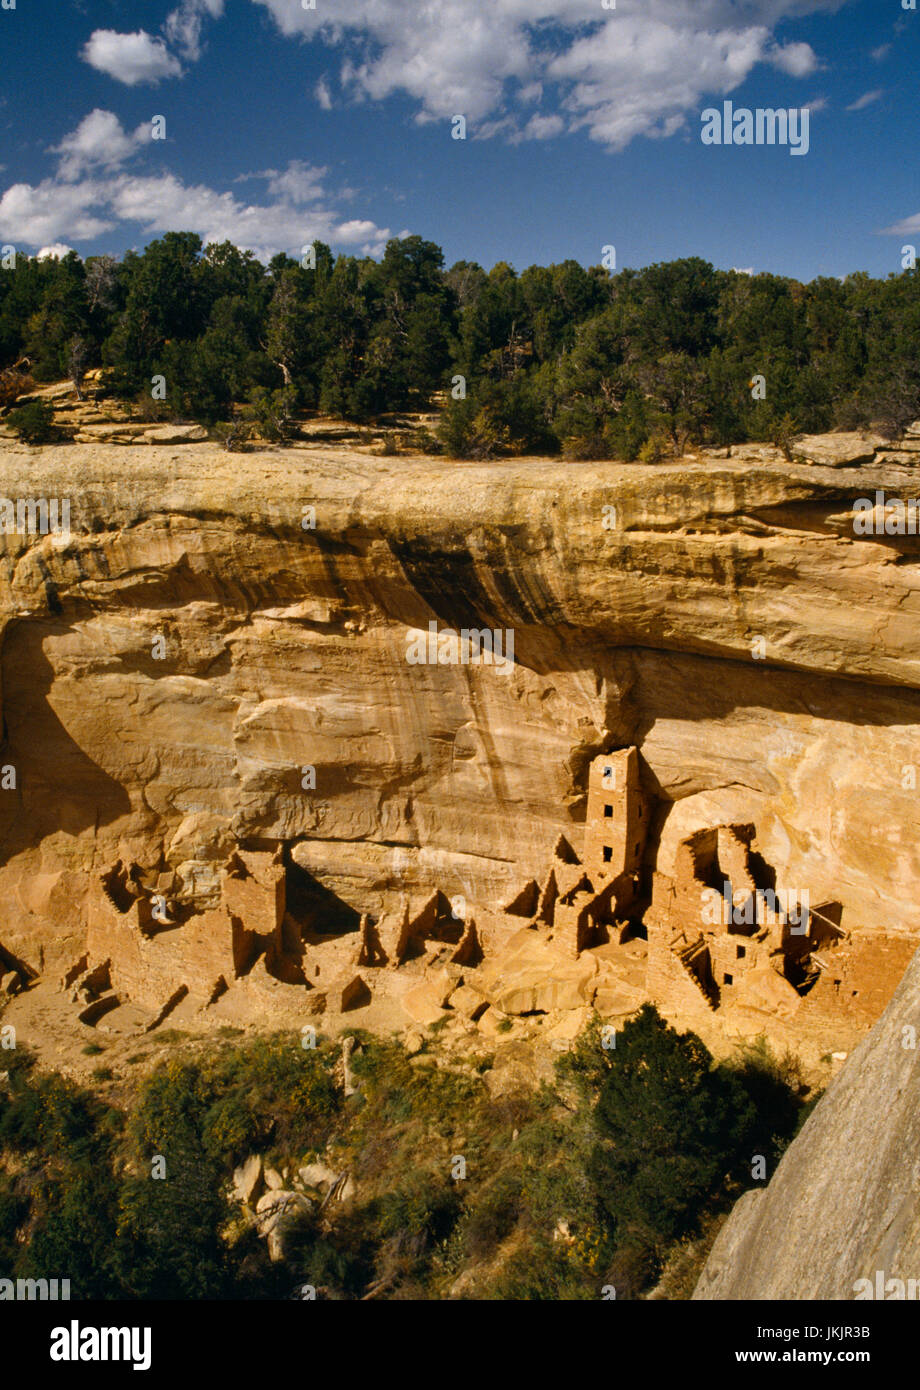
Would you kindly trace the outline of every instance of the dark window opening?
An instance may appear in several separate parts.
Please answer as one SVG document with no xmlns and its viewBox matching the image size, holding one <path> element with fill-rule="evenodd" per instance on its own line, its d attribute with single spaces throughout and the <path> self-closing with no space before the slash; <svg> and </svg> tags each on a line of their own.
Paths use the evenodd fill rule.
<svg viewBox="0 0 920 1390">
<path fill-rule="evenodd" d="M 733 975 L 726 973 L 724 976 L 724 984 L 729 986 L 733 984 Z"/>
<path fill-rule="evenodd" d="M 737 958 L 740 959 L 744 958 L 746 955 L 746 947 L 738 945 L 736 949 L 737 951 Z"/>
<path fill-rule="evenodd" d="M 603 849 L 603 862 L 608 863 L 612 861 L 612 847 L 606 846 Z"/>
<path fill-rule="evenodd" d="M 613 807 L 609 805 L 605 805 L 604 810 L 604 814 L 605 818 L 611 818 L 613 815 Z"/>
</svg>

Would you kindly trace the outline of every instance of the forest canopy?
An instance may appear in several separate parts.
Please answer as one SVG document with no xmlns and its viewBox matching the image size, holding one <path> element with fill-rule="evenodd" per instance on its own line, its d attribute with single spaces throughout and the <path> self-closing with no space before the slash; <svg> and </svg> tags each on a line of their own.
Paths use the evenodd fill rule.
<svg viewBox="0 0 920 1390">
<path fill-rule="evenodd" d="M 334 254 L 321 242 L 300 262 L 279 254 L 267 265 L 228 242 L 206 245 L 192 232 L 172 232 L 123 257 L 16 258 L 0 272 L 0 370 L 26 358 L 36 383 L 70 377 L 78 388 L 90 367 L 105 366 L 108 391 L 130 403 L 150 402 L 157 378 L 167 417 L 211 424 L 232 419 L 240 406 L 282 395 L 290 410 L 321 412 L 364 423 L 390 413 L 441 407 L 440 446 L 456 457 L 488 458 L 507 453 L 562 453 L 569 458 L 652 458 L 696 444 L 789 440 L 795 433 L 875 426 L 893 437 L 920 415 L 920 281 L 917 270 L 879 280 L 860 273 L 803 284 L 785 277 L 718 270 L 698 257 L 616 273 L 570 261 L 517 271 L 504 262 L 488 271 L 464 260 L 446 269 L 441 248 L 417 235 L 390 241 L 381 260 Z"/>
</svg>

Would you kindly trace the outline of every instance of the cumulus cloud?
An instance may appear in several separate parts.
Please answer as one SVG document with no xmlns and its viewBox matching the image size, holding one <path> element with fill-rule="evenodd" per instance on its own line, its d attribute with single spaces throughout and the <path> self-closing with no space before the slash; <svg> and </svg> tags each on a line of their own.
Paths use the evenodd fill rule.
<svg viewBox="0 0 920 1390">
<path fill-rule="evenodd" d="M 82 51 L 81 57 L 94 68 L 129 86 L 145 83 L 157 84 L 161 79 L 181 76 L 183 70 L 180 62 L 168 50 L 163 40 L 153 37 L 143 29 L 133 33 L 120 33 L 114 30 L 101 29 L 94 31 Z"/>
<path fill-rule="evenodd" d="M 883 89 L 877 89 L 865 93 L 855 101 L 846 107 L 846 111 L 853 112 L 862 110 L 880 100 L 884 94 Z"/>
<path fill-rule="evenodd" d="M 96 109 L 50 151 L 61 156 L 57 175 L 36 185 L 15 184 L 0 197 L 0 237 L 4 242 L 39 247 L 53 253 L 59 245 L 91 240 L 120 226 L 139 227 L 142 235 L 153 236 L 181 227 L 199 232 L 205 243 L 227 241 L 254 251 L 264 261 L 280 251 L 300 255 L 301 248 L 318 239 L 337 247 L 375 256 L 381 254 L 391 232 L 368 218 L 343 217 L 337 205 L 352 195 L 348 189 L 330 195 L 323 184 L 327 170 L 296 159 L 282 169 L 269 169 L 245 178 L 264 184 L 264 197 L 252 202 L 203 184 L 189 185 L 170 171 L 147 175 L 123 167 L 150 139 L 145 127 L 127 133 L 113 113 Z"/>
<path fill-rule="evenodd" d="M 63 243 L 55 243 L 55 244 L 43 247 L 36 253 L 36 259 L 62 259 L 74 249 Z"/>
<path fill-rule="evenodd" d="M 354 99 L 381 99 L 400 91 L 415 99 L 420 122 L 464 114 L 478 138 L 503 135 L 510 139 L 543 138 L 582 126 L 610 148 L 619 149 L 637 136 L 665 136 L 679 130 L 705 94 L 726 94 L 736 89 L 758 64 L 770 65 L 794 79 L 808 77 L 821 65 L 807 42 L 777 43 L 774 32 L 779 21 L 839 8 L 846 0 L 618 0 L 616 11 L 602 12 L 597 0 L 494 0 L 475 8 L 466 0 L 429 0 L 425 6 L 406 5 L 405 0 L 337 0 L 331 19 L 328 5 L 305 10 L 300 0 L 252 0 L 267 9 L 282 35 L 315 39 L 341 51 L 340 79 L 344 93 Z M 520 109 L 537 101 L 543 107 L 534 118 Z"/>
<path fill-rule="evenodd" d="M 155 235 L 180 226 L 197 231 L 206 243 L 227 241 L 252 250 L 265 261 L 280 250 L 300 254 L 300 248 L 318 239 L 373 255 L 380 254 L 392 233 L 370 220 L 340 220 L 332 207 L 316 205 L 306 209 L 284 194 L 271 202 L 245 203 L 228 192 L 221 192 L 204 185 L 188 185 L 171 173 L 146 177 L 121 175 L 106 186 L 106 203 L 118 220 L 139 223 L 145 235 Z"/>
<path fill-rule="evenodd" d="M 84 118 L 76 129 L 64 137 L 60 144 L 51 148 L 51 152 L 61 155 L 58 172 L 60 179 L 74 180 L 93 167 L 114 168 L 122 164 L 142 145 L 151 139 L 150 125 L 140 125 L 132 135 L 125 131 L 116 114 L 97 108 Z"/>
<path fill-rule="evenodd" d="M 772 51 L 769 60 L 773 65 L 789 75 L 796 77 L 807 77 L 814 73 L 818 66 L 817 58 L 809 43 L 800 42 L 788 44 Z"/>
<path fill-rule="evenodd" d="M 615 11 L 602 11 L 597 0 L 494 0 L 475 6 L 468 0 L 428 0 L 422 7 L 399 0 L 343 0 L 309 9 L 299 0 L 252 0 L 267 11 L 283 36 L 319 41 L 340 52 L 339 80 L 343 95 L 353 101 L 382 100 L 400 91 L 416 101 L 416 121 L 426 122 L 464 114 L 477 138 L 545 139 L 582 126 L 597 140 L 617 150 L 639 135 L 658 137 L 675 133 L 705 95 L 724 95 L 735 90 L 760 63 L 794 78 L 807 78 L 821 66 L 813 49 L 805 42 L 778 43 L 773 32 L 780 21 L 841 7 L 847 0 L 619 0 Z M 182 74 L 181 64 L 161 40 L 141 31 L 132 36 L 101 29 L 94 34 L 83 56 L 105 72 L 131 84 Z M 226 0 L 181 0 L 163 25 L 167 41 L 190 63 L 200 58 L 203 23 L 222 16 Z M 312 90 L 323 110 L 333 107 L 330 83 L 323 75 Z M 532 116 L 524 108 L 535 105 L 544 107 Z"/>
<path fill-rule="evenodd" d="M 65 235 L 76 241 L 88 241 L 112 230 L 116 224 L 110 216 L 101 215 L 102 200 L 99 185 L 92 181 L 68 183 L 55 179 L 46 179 L 37 185 L 15 184 L 6 190 L 0 200 L 0 236 L 6 242 L 36 246 L 52 243 Z"/>
</svg>

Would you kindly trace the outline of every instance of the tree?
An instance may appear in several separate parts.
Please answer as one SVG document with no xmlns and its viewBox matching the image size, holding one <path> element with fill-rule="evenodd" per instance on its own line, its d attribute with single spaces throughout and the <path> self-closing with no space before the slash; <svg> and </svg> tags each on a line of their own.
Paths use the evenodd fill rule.
<svg viewBox="0 0 920 1390">
<path fill-rule="evenodd" d="M 79 335 L 75 335 L 70 342 L 67 354 L 67 372 L 76 392 L 78 400 L 82 401 L 84 397 L 82 387 L 90 357 L 91 348 L 89 342 Z"/>
<path fill-rule="evenodd" d="M 282 372 L 284 387 L 293 386 L 295 373 L 299 375 L 307 349 L 307 308 L 301 293 L 299 267 L 284 268 L 275 279 L 275 285 L 268 311 L 266 340 L 263 345 L 268 357 Z"/>
<path fill-rule="evenodd" d="M 712 1056 L 693 1033 L 680 1034 L 668 1026 L 653 1007 L 647 1004 L 621 1031 L 600 1091 L 595 1114 L 598 1137 L 589 1167 L 619 1244 L 636 1237 L 659 1250 L 693 1228 L 701 1208 L 735 1167 L 755 1120 L 755 1110 L 739 1082 L 723 1069 L 714 1067 Z"/>
</svg>

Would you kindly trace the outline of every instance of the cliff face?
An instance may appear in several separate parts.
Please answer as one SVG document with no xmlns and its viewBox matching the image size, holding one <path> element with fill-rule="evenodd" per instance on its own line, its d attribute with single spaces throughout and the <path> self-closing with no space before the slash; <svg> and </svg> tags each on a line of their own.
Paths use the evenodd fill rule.
<svg viewBox="0 0 920 1390">
<path fill-rule="evenodd" d="M 542 872 L 559 833 L 578 841 L 589 759 L 615 746 L 638 745 L 648 792 L 657 799 L 662 849 L 705 819 L 756 823 L 758 849 L 784 883 L 843 904 L 846 927 L 920 931 L 918 810 L 909 767 L 920 759 L 920 537 L 854 538 L 850 511 L 856 497 L 916 495 L 911 472 L 894 463 L 839 469 L 736 458 L 653 467 L 525 461 L 478 466 L 300 450 L 233 456 L 206 446 L 124 448 L 75 446 L 33 450 L 7 445 L 0 460 L 3 497 L 71 499 L 71 537 L 7 535 L 1 572 L 3 765 L 15 768 L 16 787 L 0 791 L 1 947 L 32 970 L 71 961 L 83 946 L 87 883 L 119 860 L 174 874 L 176 901 L 201 905 L 213 900 L 218 869 L 236 842 L 290 842 L 295 860 L 357 911 L 381 912 L 400 891 L 438 887 L 494 907 Z M 406 632 L 436 627 L 512 630 L 514 669 L 410 663 Z"/>
<path fill-rule="evenodd" d="M 766 1300 L 838 1300 L 917 1297 L 920 1251 L 920 1078 L 917 1027 L 920 1010 L 920 958 L 916 956 L 885 1013 L 851 1057 L 787 1151 L 768 1187 L 747 1193 L 735 1207 L 719 1235 L 694 1294 L 694 1299 Z"/>
</svg>

